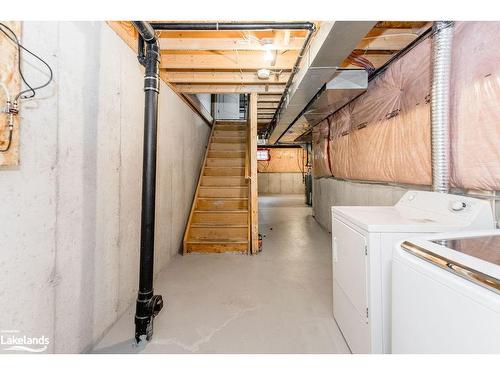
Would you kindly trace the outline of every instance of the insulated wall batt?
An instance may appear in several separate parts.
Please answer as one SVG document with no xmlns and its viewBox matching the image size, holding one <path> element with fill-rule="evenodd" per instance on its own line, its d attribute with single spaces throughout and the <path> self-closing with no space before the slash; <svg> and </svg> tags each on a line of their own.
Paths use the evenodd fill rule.
<svg viewBox="0 0 500 375">
<path fill-rule="evenodd" d="M 462 187 L 469 189 L 492 190 L 500 190 L 500 51 L 497 47 L 500 43 L 500 22 L 458 22 L 455 27 L 454 44 L 452 60 L 451 94 L 450 98 L 451 112 L 451 182 L 453 186 Z"/>
<path fill-rule="evenodd" d="M 325 133 L 322 122 L 314 131 L 314 177 L 333 176 L 344 179 L 402 183 L 421 185 L 430 185 L 432 181 L 431 163 L 430 108 L 431 67 L 431 38 L 427 38 L 389 66 L 386 71 L 370 81 L 367 92 L 331 116 L 330 145 L 326 146 L 321 135 Z M 483 190 L 500 190 L 500 71 L 500 50 L 491 47 L 500 44 L 500 22 L 456 22 L 452 60 L 450 124 L 451 148 L 451 186 L 460 188 Z M 328 159 L 324 151 L 329 148 L 330 154 L 331 173 L 327 171 Z"/>
<path fill-rule="evenodd" d="M 426 185 L 431 183 L 431 173 L 429 97 L 430 83 L 430 40 L 427 39 L 410 51 L 405 56 L 391 64 L 385 72 L 371 81 L 367 92 L 331 116 L 330 158 L 332 174 L 336 177 L 348 179 L 406 183 Z"/>
<path fill-rule="evenodd" d="M 332 176 L 330 171 L 328 155 L 329 141 L 329 127 L 328 122 L 326 119 L 313 129 L 313 174 L 316 178 Z"/>
</svg>

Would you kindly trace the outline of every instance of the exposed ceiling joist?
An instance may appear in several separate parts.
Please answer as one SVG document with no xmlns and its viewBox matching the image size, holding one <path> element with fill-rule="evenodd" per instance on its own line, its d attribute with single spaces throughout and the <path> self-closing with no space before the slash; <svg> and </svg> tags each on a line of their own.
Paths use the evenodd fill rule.
<svg viewBox="0 0 500 375">
<path fill-rule="evenodd" d="M 240 83 L 247 84 L 284 84 L 288 81 L 290 74 L 288 73 L 284 73 L 277 75 L 272 74 L 268 80 L 259 79 L 256 72 L 242 72 L 220 71 L 212 71 L 208 72 L 202 71 L 163 71 L 163 77 L 171 83 L 190 83 L 203 84 L 232 83 L 236 84 Z"/>
<path fill-rule="evenodd" d="M 304 42 L 304 38 L 294 38 L 287 43 L 281 40 L 276 40 L 271 38 L 255 39 L 253 38 L 245 39 L 240 36 L 239 38 L 163 38 L 159 40 L 161 50 L 189 50 L 212 51 L 218 50 L 221 51 L 230 51 L 237 50 L 241 51 L 245 50 L 258 51 L 264 51 L 266 48 L 265 43 L 272 43 L 272 49 L 280 51 L 291 50 L 300 50 Z"/>
<path fill-rule="evenodd" d="M 390 29 L 374 28 L 363 38 L 357 46 L 357 49 L 368 50 L 400 50 L 410 43 L 416 38 L 418 37 L 418 33 L 411 31 L 413 30 L 397 29 Z"/>
<path fill-rule="evenodd" d="M 281 95 L 269 95 L 259 94 L 258 97 L 258 103 L 263 103 L 272 102 L 276 103 L 280 101 L 281 97 Z"/>
<path fill-rule="evenodd" d="M 253 30 L 249 31 L 245 30 L 221 30 L 217 31 L 203 30 L 185 30 L 181 31 L 167 30 L 156 31 L 160 39 L 167 38 L 187 39 L 198 38 L 205 38 L 222 39 L 227 38 L 266 39 L 274 39 L 281 34 L 282 30 Z M 305 38 L 307 34 L 308 30 L 289 30 L 290 39 L 295 38 Z"/>
<path fill-rule="evenodd" d="M 273 66 L 271 61 L 266 61 L 264 57 L 264 52 L 259 52 L 241 51 L 237 53 L 233 51 L 217 51 L 217 53 L 204 51 L 161 51 L 161 68 L 172 70 L 185 69 L 197 69 L 234 70 L 239 71 L 243 69 L 252 70 L 257 70 L 262 68 L 266 68 L 274 70 L 291 69 L 296 61 L 298 51 L 285 51 L 276 55 L 276 61 Z"/>
<path fill-rule="evenodd" d="M 278 102 L 258 102 L 258 109 L 271 108 L 276 109 L 278 106 Z"/>
<path fill-rule="evenodd" d="M 384 28 L 403 29 L 407 29 L 420 28 L 425 26 L 428 22 L 426 21 L 379 21 L 375 26 L 375 28 Z"/>
<path fill-rule="evenodd" d="M 230 84 L 222 85 L 207 85 L 199 84 L 201 85 L 183 84 L 174 84 L 174 88 L 177 92 L 182 93 L 211 93 L 215 94 L 222 93 L 254 93 L 252 92 L 260 93 L 269 92 L 267 93 L 281 94 L 283 93 L 285 85 L 257 85 L 259 84 L 251 85 L 234 85 Z"/>
</svg>

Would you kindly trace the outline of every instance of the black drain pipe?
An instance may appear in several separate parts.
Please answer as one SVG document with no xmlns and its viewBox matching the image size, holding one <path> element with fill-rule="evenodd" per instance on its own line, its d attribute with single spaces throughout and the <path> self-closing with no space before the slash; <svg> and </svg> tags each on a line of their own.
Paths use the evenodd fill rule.
<svg viewBox="0 0 500 375">
<path fill-rule="evenodd" d="M 145 51 L 139 49 L 138 54 L 139 62 L 145 67 L 144 86 L 145 97 L 144 118 L 143 170 L 142 183 L 141 237 L 140 242 L 140 257 L 139 288 L 136 306 L 135 323 L 135 338 L 137 343 L 145 339 L 148 341 L 152 338 L 154 317 L 159 313 L 163 306 L 162 296 L 153 294 L 154 254 L 155 204 L 156 171 L 157 135 L 159 80 L 159 64 L 160 56 L 158 43 L 153 28 L 146 22 L 133 20 L 133 24 L 140 34 L 139 48 L 145 48 Z"/>
<path fill-rule="evenodd" d="M 243 31 L 248 30 L 269 30 L 273 29 L 280 30 L 299 30 L 306 29 L 310 30 L 315 28 L 314 24 L 309 22 L 219 22 L 207 23 L 199 22 L 195 23 L 191 22 L 179 22 L 175 23 L 155 22 L 150 25 L 156 30 L 178 30 L 185 31 L 208 30 L 218 31 L 219 30 L 239 30 Z"/>
</svg>

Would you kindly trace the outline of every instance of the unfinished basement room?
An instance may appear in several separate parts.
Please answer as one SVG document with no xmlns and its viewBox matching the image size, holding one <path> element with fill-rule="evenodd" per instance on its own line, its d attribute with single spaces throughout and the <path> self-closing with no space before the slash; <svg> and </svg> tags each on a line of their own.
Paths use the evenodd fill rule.
<svg viewBox="0 0 500 375">
<path fill-rule="evenodd" d="M 13 367 L 36 354 L 89 354 L 70 358 L 101 358 L 115 362 L 158 357 L 168 365 L 170 360 L 202 367 L 205 353 L 227 365 L 238 359 L 240 366 L 267 358 L 282 371 L 309 371 L 293 361 L 326 360 L 323 371 L 344 371 L 339 361 L 376 373 L 395 365 L 395 374 L 415 365 L 419 375 L 437 361 L 442 374 L 456 358 L 457 372 L 491 371 L 491 361 L 500 357 L 500 49 L 500 21 L 489 15 L 434 12 L 426 8 L 394 14 L 382 5 L 347 5 L 326 4 L 273 13 L 278 5 L 255 2 L 246 13 L 241 7 L 182 4 L 134 5 L 123 10 L 105 7 L 99 16 L 79 3 L 69 18 L 56 14 L 23 16 L 24 11 L 0 17 L 0 329 L 0 354 L 13 358 Z M 128 371 L 161 371 L 139 362 L 131 362 Z M 466 354 L 495 354 L 484 362 Z M 247 355 L 324 354 L 320 357 Z"/>
</svg>

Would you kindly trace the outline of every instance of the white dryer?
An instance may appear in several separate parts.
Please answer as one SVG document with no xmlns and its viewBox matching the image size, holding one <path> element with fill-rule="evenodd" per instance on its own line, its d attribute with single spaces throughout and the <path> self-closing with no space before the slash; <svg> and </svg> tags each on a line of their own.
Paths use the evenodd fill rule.
<svg viewBox="0 0 500 375">
<path fill-rule="evenodd" d="M 333 315 L 350 348 L 353 353 L 391 353 L 391 270 L 392 254 L 395 244 L 407 238 L 430 233 L 482 229 L 492 229 L 494 225 L 492 210 L 488 201 L 461 196 L 423 191 L 408 191 L 395 206 L 332 206 L 332 242 L 333 302 Z"/>
<path fill-rule="evenodd" d="M 437 234 L 423 238 L 406 240 L 394 249 L 392 301 L 392 348 L 394 353 L 426 354 L 480 354 L 493 353 L 500 354 L 500 230 L 488 231 L 464 232 L 449 234 Z"/>
</svg>

